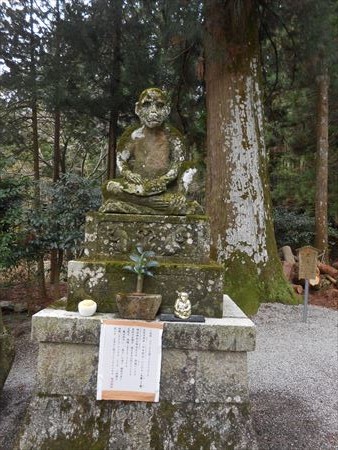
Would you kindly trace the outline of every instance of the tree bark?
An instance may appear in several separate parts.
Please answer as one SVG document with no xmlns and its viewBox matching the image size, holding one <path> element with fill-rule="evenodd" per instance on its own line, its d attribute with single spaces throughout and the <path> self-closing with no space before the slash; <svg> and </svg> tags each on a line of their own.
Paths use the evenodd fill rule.
<svg viewBox="0 0 338 450">
<path fill-rule="evenodd" d="M 110 90 L 111 105 L 109 121 L 108 143 L 107 164 L 107 179 L 115 178 L 116 174 L 116 155 L 117 135 L 119 108 L 120 101 L 119 100 L 119 93 L 121 70 L 121 36 L 122 14 L 122 0 L 111 0 L 110 5 L 112 16 L 112 35 L 111 46 L 112 50 L 111 61 Z"/>
<path fill-rule="evenodd" d="M 60 101 L 60 83 L 59 79 L 60 73 L 60 65 L 61 59 L 60 55 L 61 47 L 60 24 L 60 4 L 59 0 L 56 0 L 56 18 L 55 41 L 54 67 L 56 74 L 55 82 L 54 105 L 54 135 L 53 174 L 53 182 L 57 182 L 60 177 L 61 154 L 60 141 L 61 122 Z"/>
<path fill-rule="evenodd" d="M 317 105 L 317 150 L 316 173 L 315 215 L 315 247 L 324 253 L 324 259 L 328 261 L 328 173 L 328 100 L 329 78 L 327 74 L 317 77 L 318 92 Z"/>
<path fill-rule="evenodd" d="M 54 66 L 56 73 L 54 101 L 54 142 L 53 165 L 53 181 L 54 183 L 58 181 L 60 177 L 61 157 L 60 137 L 61 129 L 60 93 L 60 83 L 59 81 L 61 56 L 60 58 L 61 46 L 60 23 L 60 1 L 56 0 L 56 19 L 55 42 Z M 59 290 L 58 251 L 57 249 L 51 249 L 50 282 L 53 286 L 53 295 L 56 296 Z"/>
<path fill-rule="evenodd" d="M 258 29 L 257 15 L 254 1 L 243 1 L 239 9 L 236 1 L 206 0 L 206 26 L 205 49 L 206 58 L 207 148 L 207 209 L 211 225 L 211 256 L 225 265 L 225 291 L 249 314 L 256 312 L 260 301 L 278 301 L 291 302 L 295 300 L 293 291 L 283 276 L 281 265 L 278 257 L 272 222 L 266 166 L 266 154 L 263 133 L 263 118 L 260 88 L 260 75 Z"/>
<path fill-rule="evenodd" d="M 37 211 L 40 207 L 40 176 L 39 153 L 38 119 L 37 88 L 36 80 L 37 78 L 36 72 L 35 41 L 33 14 L 33 0 L 30 0 L 30 65 L 31 87 L 31 115 L 32 137 L 33 166 L 34 178 L 34 207 Z M 43 300 L 46 296 L 46 290 L 44 264 L 44 255 L 40 253 L 37 257 L 37 262 L 38 268 L 37 273 L 37 277 L 40 294 Z"/>
<path fill-rule="evenodd" d="M 116 158 L 117 136 L 118 113 L 113 104 L 110 113 L 108 141 L 107 164 L 107 180 L 115 178 L 116 174 Z"/>
</svg>

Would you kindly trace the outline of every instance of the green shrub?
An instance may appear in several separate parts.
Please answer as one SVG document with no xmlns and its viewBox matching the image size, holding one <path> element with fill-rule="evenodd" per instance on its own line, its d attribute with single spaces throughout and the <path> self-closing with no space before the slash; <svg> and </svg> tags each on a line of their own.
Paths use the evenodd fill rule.
<svg viewBox="0 0 338 450">
<path fill-rule="evenodd" d="M 296 249 L 306 245 L 313 245 L 315 236 L 315 218 L 306 212 L 282 207 L 274 208 L 274 218 L 275 234 L 278 248 L 287 245 L 288 245 L 295 251 Z M 337 244 L 338 236 L 338 230 L 332 226 L 329 226 L 328 231 L 329 246 L 333 246 Z"/>
<path fill-rule="evenodd" d="M 29 180 L 22 177 L 12 178 L 0 172 L 0 269 L 8 268 L 17 264 L 24 253 L 25 246 L 24 239 L 25 233 L 22 227 L 22 223 L 25 215 L 23 206 L 27 191 L 29 188 Z"/>
</svg>

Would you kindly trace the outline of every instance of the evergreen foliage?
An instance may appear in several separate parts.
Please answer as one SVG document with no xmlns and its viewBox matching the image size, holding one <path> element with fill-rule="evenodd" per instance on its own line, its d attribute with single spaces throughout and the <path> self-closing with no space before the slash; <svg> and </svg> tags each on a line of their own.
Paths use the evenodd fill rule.
<svg viewBox="0 0 338 450">
<path fill-rule="evenodd" d="M 69 251 L 73 255 L 80 255 L 82 250 L 82 245 L 84 238 L 84 229 L 85 215 L 88 211 L 97 209 L 100 204 L 100 189 L 94 181 L 72 174 L 66 174 L 61 176 L 58 182 L 45 185 L 42 191 L 42 201 L 39 209 L 33 211 L 29 214 L 25 225 L 29 231 L 30 237 L 29 245 L 27 247 L 27 254 L 46 253 L 52 249 L 65 250 Z"/>
<path fill-rule="evenodd" d="M 337 71 L 338 57 L 336 49 L 338 37 L 337 11 L 338 6 L 335 0 L 324 1 L 304 0 L 294 2 L 290 0 L 285 2 L 274 1 L 262 11 L 261 24 L 262 51 L 264 67 L 266 122 L 266 138 L 270 156 L 270 170 L 273 202 L 277 206 L 290 207 L 291 209 L 304 208 L 312 217 L 314 210 L 315 186 L 313 182 L 315 177 L 316 127 L 316 78 L 327 68 L 332 82 L 329 96 L 329 113 L 330 117 L 329 130 L 329 213 L 332 220 L 338 223 L 337 172 L 337 128 L 338 98 Z"/>
<path fill-rule="evenodd" d="M 29 185 L 29 180 L 25 178 L 14 178 L 7 175 L 4 170 L 3 163 L 1 163 L 0 170 L 0 269 L 7 268 L 16 265 L 20 260 L 24 253 L 26 235 L 22 227 L 24 215 L 23 201 L 25 198 L 25 193 Z"/>
</svg>

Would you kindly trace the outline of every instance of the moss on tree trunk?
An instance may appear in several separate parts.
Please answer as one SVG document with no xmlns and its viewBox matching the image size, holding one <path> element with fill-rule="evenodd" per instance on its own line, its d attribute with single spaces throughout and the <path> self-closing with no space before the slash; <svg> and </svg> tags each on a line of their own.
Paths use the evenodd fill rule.
<svg viewBox="0 0 338 450">
<path fill-rule="evenodd" d="M 225 291 L 248 313 L 254 313 L 262 301 L 282 301 L 288 303 L 296 301 L 293 291 L 283 276 L 281 264 L 278 257 L 272 222 L 269 189 L 266 167 L 266 153 L 263 135 L 263 119 L 260 88 L 260 77 L 258 27 L 255 2 L 224 2 L 220 0 L 206 0 L 206 36 L 205 41 L 206 61 L 207 115 L 207 150 L 208 154 L 207 195 L 207 207 L 211 222 L 212 256 L 225 265 Z"/>
</svg>

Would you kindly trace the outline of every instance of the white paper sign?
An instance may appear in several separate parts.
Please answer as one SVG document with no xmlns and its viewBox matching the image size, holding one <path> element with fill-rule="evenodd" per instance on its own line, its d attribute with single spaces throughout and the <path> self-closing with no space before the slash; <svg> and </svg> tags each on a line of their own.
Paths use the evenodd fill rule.
<svg viewBox="0 0 338 450">
<path fill-rule="evenodd" d="M 130 320 L 103 320 L 101 327 L 97 387 L 97 400 L 118 400 L 141 401 L 158 402 L 160 381 L 162 348 L 162 341 L 163 323 L 155 322 L 146 322 Z"/>
</svg>

